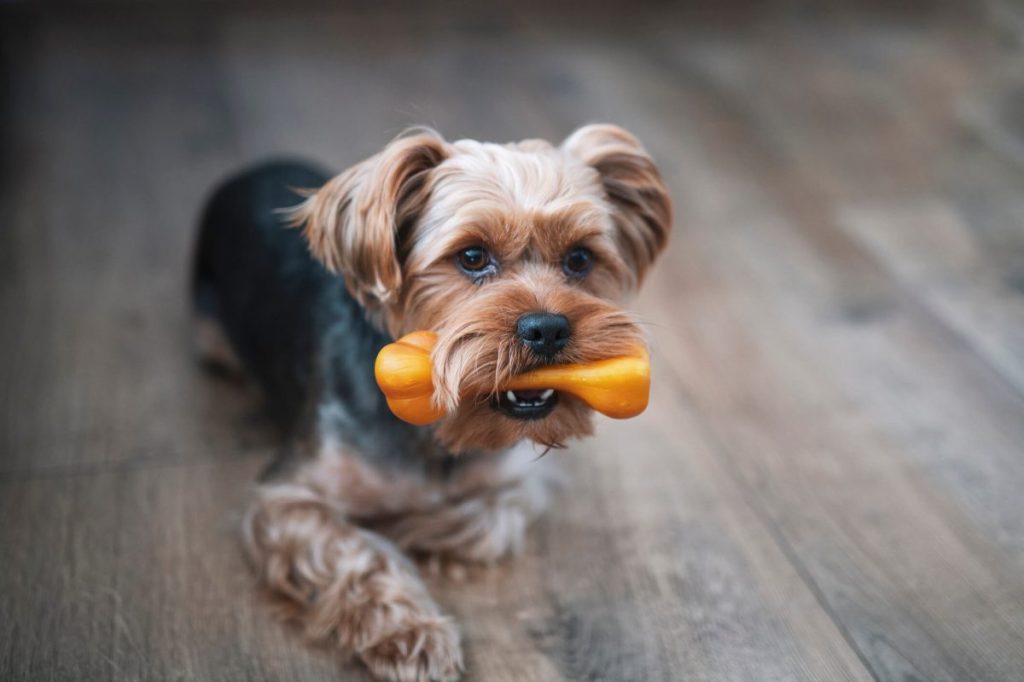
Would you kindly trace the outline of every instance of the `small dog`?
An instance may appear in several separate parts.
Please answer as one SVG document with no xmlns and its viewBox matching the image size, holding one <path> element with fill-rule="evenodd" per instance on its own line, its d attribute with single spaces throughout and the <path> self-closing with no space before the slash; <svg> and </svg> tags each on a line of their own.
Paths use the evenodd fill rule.
<svg viewBox="0 0 1024 682">
<path fill-rule="evenodd" d="M 192 287 L 200 349 L 206 359 L 256 379 L 278 423 L 292 435 L 313 438 L 311 453 L 272 482 L 262 484 L 244 523 L 245 545 L 263 584 L 283 599 L 309 638 L 334 642 L 345 654 L 359 657 L 376 676 L 393 681 L 456 679 L 463 667 L 459 632 L 429 595 L 407 555 L 450 564 L 490 564 L 521 549 L 525 529 L 547 505 L 554 476 L 532 443 L 549 448 L 592 433 L 591 411 L 574 397 L 551 391 L 501 391 L 507 378 L 546 363 L 576 363 L 627 354 L 641 341 L 641 331 L 622 305 L 663 249 L 671 227 L 671 203 L 659 171 L 638 140 L 618 126 L 583 126 L 557 147 L 538 139 L 503 145 L 464 140 L 450 143 L 428 128 L 406 132 L 374 156 L 333 177 L 303 163 L 276 162 L 246 171 L 215 190 L 202 218 Z M 393 417 L 374 381 L 373 362 L 381 346 L 413 330 L 434 330 L 439 340 L 432 354 L 436 400 L 450 415 L 435 425 L 417 428 Z"/>
</svg>

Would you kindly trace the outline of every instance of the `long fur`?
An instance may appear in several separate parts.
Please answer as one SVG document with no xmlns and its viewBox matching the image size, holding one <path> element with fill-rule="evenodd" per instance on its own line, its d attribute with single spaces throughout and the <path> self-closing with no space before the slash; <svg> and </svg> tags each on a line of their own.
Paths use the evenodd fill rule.
<svg viewBox="0 0 1024 682">
<path fill-rule="evenodd" d="M 495 409 L 493 401 L 508 378 L 544 363 L 576 363 L 627 354 L 643 341 L 639 326 L 623 307 L 667 242 L 672 220 L 671 202 L 654 162 L 635 137 L 614 125 L 581 127 L 558 147 L 538 139 L 503 145 L 464 140 L 450 143 L 433 130 L 419 128 L 402 135 L 377 154 L 333 177 L 300 164 L 272 164 L 239 176 L 216 192 L 204 216 L 195 269 L 194 296 L 203 323 L 200 340 L 210 358 L 243 367 L 260 385 L 289 433 L 318 437 L 317 454 L 278 481 L 262 485 L 243 525 L 247 550 L 262 584 L 283 600 L 310 639 L 333 642 L 344 654 L 357 656 L 380 678 L 413 682 L 457 678 L 463 666 L 458 629 L 431 598 L 407 555 L 436 561 L 489 564 L 520 551 L 528 525 L 545 509 L 557 479 L 543 450 L 592 433 L 592 412 L 580 401 L 563 394 L 551 413 L 537 420 L 518 419 Z M 450 414 L 433 427 L 413 427 L 394 419 L 372 381 L 372 361 L 379 347 L 402 334 L 419 329 L 435 330 L 439 339 L 432 355 L 436 402 Z M 533 311 L 563 315 L 572 333 L 554 357 L 537 356 L 517 335 L 517 319 Z M 488 278 L 471 278 L 456 265 L 456 254 L 469 247 L 485 248 L 496 264 Z M 593 267 L 583 278 L 563 270 L 566 253 L 581 246 L 593 253 Z"/>
</svg>

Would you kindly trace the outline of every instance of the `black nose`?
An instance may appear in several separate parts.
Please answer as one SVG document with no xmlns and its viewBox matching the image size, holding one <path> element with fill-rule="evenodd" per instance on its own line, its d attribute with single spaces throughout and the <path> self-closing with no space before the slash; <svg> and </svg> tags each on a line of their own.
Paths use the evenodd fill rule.
<svg viewBox="0 0 1024 682">
<path fill-rule="evenodd" d="M 516 333 L 533 352 L 548 359 L 566 346 L 570 335 L 570 327 L 568 319 L 562 315 L 543 312 L 527 313 L 517 320 Z"/>
</svg>

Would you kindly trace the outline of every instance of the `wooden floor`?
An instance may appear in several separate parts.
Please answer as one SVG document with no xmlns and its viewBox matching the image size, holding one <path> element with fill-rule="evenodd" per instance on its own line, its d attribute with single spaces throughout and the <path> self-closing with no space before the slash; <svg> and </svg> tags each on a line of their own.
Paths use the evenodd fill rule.
<svg viewBox="0 0 1024 682">
<path fill-rule="evenodd" d="M 445 12 L 349 11 L 292 3 L 244 11 L 232 5 L 34 9 L 16 4 L 3 11 L 0 266 L 0 680 L 363 680 L 364 673 L 306 645 L 271 615 L 245 567 L 236 538 L 237 517 L 256 474 L 279 447 L 251 395 L 203 374 L 190 356 L 184 286 L 196 212 L 209 185 L 241 163 L 280 153 L 307 155 L 341 168 L 371 153 L 409 123 L 428 123 L 452 137 L 558 139 L 583 122 L 608 119 L 634 130 L 659 157 L 680 215 L 669 253 L 636 305 L 651 334 L 656 368 L 652 409 L 635 421 L 601 424 L 598 436 L 561 454 L 575 483 L 534 531 L 526 557 L 463 585 L 437 582 L 434 592 L 463 625 L 471 680 L 1023 680 L 1024 658 L 1024 15 L 998 2 L 916 7 L 902 15 L 816 3 L 742 3 L 715 15 L 636 6 L 627 14 L 531 6 L 489 13 L 466 1 Z"/>
</svg>

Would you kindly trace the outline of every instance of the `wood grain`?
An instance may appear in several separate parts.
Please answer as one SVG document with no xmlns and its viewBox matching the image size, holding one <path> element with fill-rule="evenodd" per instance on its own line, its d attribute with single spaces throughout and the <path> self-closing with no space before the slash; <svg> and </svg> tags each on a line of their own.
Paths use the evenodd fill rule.
<svg viewBox="0 0 1024 682">
<path fill-rule="evenodd" d="M 559 139 L 583 122 L 612 119 L 638 133 L 660 161 L 677 203 L 679 222 L 669 251 L 635 306 L 651 337 L 656 374 L 651 408 L 638 420 L 601 423 L 596 437 L 559 453 L 571 481 L 519 560 L 463 582 L 432 576 L 431 589 L 463 626 L 470 680 L 1014 680 L 1024 671 L 1024 220 L 1019 107 L 1019 12 L 999 2 L 989 14 L 955 3 L 923 4 L 914 11 L 837 6 L 827 13 L 735 5 L 711 13 L 649 5 L 591 13 L 527 3 L 516 14 L 455 2 L 444 13 L 304 5 L 9 8 L 0 13 L 2 72 L 10 86 L 3 104 L 0 253 L 0 412 L 0 679 L 366 679 L 362 671 L 304 643 L 274 616 L 244 565 L 234 528 L 253 480 L 278 447 L 250 390 L 204 375 L 191 358 L 184 292 L 195 214 L 211 183 L 240 163 L 279 154 L 313 157 L 339 169 L 369 154 L 409 123 L 427 123 L 454 137 Z"/>
</svg>

